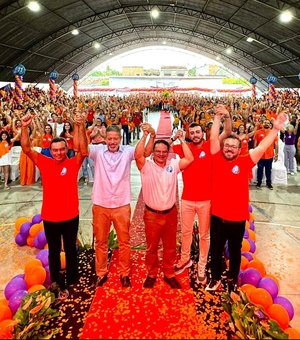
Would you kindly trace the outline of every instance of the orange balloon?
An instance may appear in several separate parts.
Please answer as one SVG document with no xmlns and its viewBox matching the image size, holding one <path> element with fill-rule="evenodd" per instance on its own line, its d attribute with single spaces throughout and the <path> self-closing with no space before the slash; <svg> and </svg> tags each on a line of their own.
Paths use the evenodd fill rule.
<svg viewBox="0 0 300 340">
<path fill-rule="evenodd" d="M 273 300 L 269 292 L 262 288 L 256 288 L 251 292 L 250 297 L 251 302 L 255 304 L 256 305 L 262 306 L 265 310 L 270 306 L 273 304 Z"/>
<path fill-rule="evenodd" d="M 248 220 L 246 220 L 245 226 L 248 230 L 250 228 L 250 224 Z"/>
<path fill-rule="evenodd" d="M 60 255 L 61 265 L 61 269 L 65 269 L 66 267 L 66 259 L 65 252 L 61 252 Z"/>
<path fill-rule="evenodd" d="M 4 305 L 0 305 L 0 322 L 4 320 L 11 319 L 12 317 L 13 316 L 11 311 L 9 307 Z"/>
<path fill-rule="evenodd" d="M 44 249 L 48 249 L 48 243 L 46 243 L 44 247 Z"/>
<path fill-rule="evenodd" d="M 16 323 L 16 321 L 11 319 L 9 320 L 4 320 L 0 322 L 0 339 L 12 339 L 13 337 L 12 331 L 13 331 L 14 326 Z"/>
<path fill-rule="evenodd" d="M 34 245 L 34 238 L 30 236 L 28 236 L 26 241 L 28 246 L 33 247 Z"/>
<path fill-rule="evenodd" d="M 284 331 L 287 335 L 288 333 L 288 339 L 300 339 L 300 332 L 296 329 L 290 327 L 290 328 L 285 329 Z"/>
<path fill-rule="evenodd" d="M 264 265 L 260 260 L 256 259 L 257 260 L 251 260 L 248 264 L 248 268 L 253 268 L 257 269 L 260 273 L 263 278 L 266 275 L 266 271 Z"/>
<path fill-rule="evenodd" d="M 242 256 L 241 258 L 241 262 L 240 269 L 243 270 L 247 269 L 249 261 L 245 256 Z"/>
<path fill-rule="evenodd" d="M 3 305 L 8 306 L 9 302 L 9 301 L 4 298 L 2 299 L 0 299 L 0 305 Z"/>
<path fill-rule="evenodd" d="M 279 326 L 283 329 L 284 329 L 288 328 L 290 320 L 289 321 L 289 316 L 285 308 L 278 304 L 273 304 L 267 309 L 267 313 L 270 318 L 271 319 L 277 322 Z"/>
<path fill-rule="evenodd" d="M 255 290 L 256 288 L 256 287 L 250 284 L 243 284 L 240 288 L 247 296 L 249 300 L 250 298 L 251 292 Z"/>
<path fill-rule="evenodd" d="M 34 238 L 35 238 L 35 235 L 36 237 L 38 233 L 43 230 L 43 226 L 40 222 L 39 224 L 36 224 L 32 225 L 29 231 L 29 235 Z"/>
<path fill-rule="evenodd" d="M 42 266 L 42 262 L 38 259 L 33 259 L 29 261 L 25 264 L 24 272 L 25 270 L 25 273 L 33 267 L 36 266 Z"/>
<path fill-rule="evenodd" d="M 250 248 L 250 244 L 247 239 L 243 238 L 242 244 L 242 248 L 241 251 L 244 252 L 249 252 Z"/>
<path fill-rule="evenodd" d="M 256 240 L 256 233 L 252 230 L 250 229 L 248 230 L 249 234 L 249 239 L 255 242 Z"/>
<path fill-rule="evenodd" d="M 15 222 L 15 231 L 19 232 L 21 227 L 23 223 L 31 221 L 31 219 L 26 217 L 19 217 Z"/>
<path fill-rule="evenodd" d="M 38 284 L 43 284 L 46 278 L 46 270 L 41 266 L 31 266 L 26 272 L 25 270 L 25 275 L 24 279 L 26 283 L 28 288 Z"/>
<path fill-rule="evenodd" d="M 37 285 L 34 285 L 28 289 L 28 290 L 29 293 L 33 293 L 39 290 L 45 289 L 45 286 L 44 286 L 40 284 L 35 284 Z"/>
<path fill-rule="evenodd" d="M 253 222 L 254 220 L 254 214 L 253 213 L 249 213 L 249 222 Z"/>
</svg>

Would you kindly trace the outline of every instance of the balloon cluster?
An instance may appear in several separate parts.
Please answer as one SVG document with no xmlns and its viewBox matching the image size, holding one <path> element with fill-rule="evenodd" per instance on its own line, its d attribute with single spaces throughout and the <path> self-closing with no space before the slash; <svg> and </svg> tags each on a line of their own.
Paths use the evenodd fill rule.
<svg viewBox="0 0 300 340">
<path fill-rule="evenodd" d="M 241 285 L 241 289 L 247 296 L 250 301 L 254 304 L 262 307 L 271 320 L 275 320 L 278 324 L 290 337 L 296 334 L 300 337 L 300 332 L 288 326 L 294 315 L 294 309 L 292 303 L 287 298 L 278 295 L 279 291 L 279 282 L 276 277 L 270 274 L 267 274 L 264 264 L 255 256 L 256 245 L 255 244 L 256 238 L 254 218 L 252 206 L 249 204 L 249 218 L 246 222 L 246 226 L 244 236 L 242 243 L 242 253 L 239 280 Z M 228 257 L 228 249 L 225 245 L 225 257 Z"/>
<path fill-rule="evenodd" d="M 43 223 L 40 213 L 31 218 L 23 217 L 19 217 L 15 222 L 15 241 L 20 246 L 26 245 L 40 249 L 35 258 L 25 264 L 24 273 L 14 276 L 7 284 L 4 291 L 5 299 L 0 299 L 0 330 L 6 327 L 8 322 L 12 320 L 13 315 L 16 313 L 22 302 L 23 297 L 29 294 L 49 286 L 51 283 L 48 256 L 49 258 L 48 246 L 44 230 Z M 61 269 L 65 269 L 66 267 L 65 251 L 61 251 Z"/>
<path fill-rule="evenodd" d="M 40 214 L 35 214 L 32 218 L 20 217 L 15 221 L 15 230 L 14 235 L 16 244 L 20 246 L 28 245 L 28 246 L 37 248 L 38 249 L 43 249 L 48 247 L 46 238 L 44 230 L 43 222 Z"/>
</svg>

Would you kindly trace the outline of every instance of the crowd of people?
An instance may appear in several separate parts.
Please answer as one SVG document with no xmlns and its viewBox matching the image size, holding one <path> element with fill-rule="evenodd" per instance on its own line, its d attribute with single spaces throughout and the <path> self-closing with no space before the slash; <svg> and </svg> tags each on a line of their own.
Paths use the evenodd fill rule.
<svg viewBox="0 0 300 340">
<path fill-rule="evenodd" d="M 285 162 L 288 174 L 292 176 L 298 171 L 294 166 L 294 157 L 300 148 L 299 130 L 300 111 L 299 92 L 292 90 L 278 91 L 276 101 L 269 101 L 267 94 L 256 100 L 240 97 L 205 97 L 199 94 L 181 93 L 136 93 L 120 97 L 115 95 L 72 98 L 62 93 L 54 101 L 50 99 L 48 93 L 30 85 L 24 92 L 23 105 L 16 105 L 12 91 L 0 90 L 0 163 L 4 176 L 4 188 L 9 189 L 10 148 L 22 145 L 20 160 L 20 185 L 34 184 L 34 168 L 38 167 L 42 175 L 43 195 L 42 216 L 45 222 L 45 230 L 49 248 L 49 261 L 51 278 L 53 283 L 51 287 L 58 295 L 65 296 L 66 286 L 77 281 L 77 265 L 74 259 L 75 237 L 65 240 L 71 229 L 73 236 L 77 234 L 79 217 L 78 204 L 78 173 L 82 165 L 85 186 L 88 184 L 88 165 L 93 173 L 94 181 L 92 197 L 93 207 L 93 230 L 95 241 L 97 285 L 102 287 L 108 279 L 107 255 L 108 251 L 108 235 L 112 224 L 116 231 L 120 247 L 119 262 L 120 280 L 123 287 L 130 287 L 130 242 L 129 235 L 131 210 L 130 169 L 134 159 L 141 174 L 143 195 L 145 203 L 144 217 L 147 248 L 146 255 L 147 277 L 144 283 L 145 288 L 153 288 L 158 272 L 158 246 L 161 239 L 163 246 L 163 265 L 164 281 L 172 288 L 180 288 L 181 284 L 175 277 L 192 264 L 190 253 L 194 221 L 196 214 L 199 222 L 199 247 L 198 284 L 207 285 L 206 267 L 209 248 L 212 255 L 212 277 L 206 288 L 212 290 L 219 289 L 222 251 L 227 240 L 230 259 L 228 286 L 230 290 L 235 289 L 240 261 L 241 244 L 248 212 L 248 187 L 252 167 L 258 163 L 256 188 L 261 188 L 264 168 L 267 188 L 273 189 L 271 177 L 272 163 L 278 156 L 278 138 L 283 139 Z M 155 131 L 146 119 L 149 112 L 165 109 L 174 115 L 171 140 L 155 140 Z M 176 230 L 177 224 L 176 187 L 177 175 L 182 169 L 184 186 L 181 203 L 182 246 L 180 259 L 176 264 Z M 59 276 L 58 250 L 61 246 L 61 237 L 67 244 L 67 282 L 61 283 Z M 57 213 L 55 209 L 61 197 L 53 192 L 53 181 L 61 183 L 61 188 L 68 196 L 62 201 L 68 201 L 70 209 L 64 213 Z M 233 182 L 238 191 L 231 199 L 225 199 Z M 178 154 L 179 158 L 170 160 L 168 156 L 171 151 Z M 206 178 L 206 183 L 194 181 L 195 177 Z M 31 147 L 39 147 L 41 152 L 34 151 Z M 66 231 L 62 224 L 69 226 Z"/>
</svg>

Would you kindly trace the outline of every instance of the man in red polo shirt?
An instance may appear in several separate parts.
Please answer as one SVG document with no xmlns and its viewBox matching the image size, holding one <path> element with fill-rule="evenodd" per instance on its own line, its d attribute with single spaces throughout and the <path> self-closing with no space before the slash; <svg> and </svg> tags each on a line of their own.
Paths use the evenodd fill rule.
<svg viewBox="0 0 300 340">
<path fill-rule="evenodd" d="M 273 128 L 257 147 L 250 150 L 248 155 L 244 156 L 240 156 L 241 148 L 241 142 L 236 136 L 230 136 L 224 140 L 224 144 L 222 149 L 219 140 L 219 129 L 222 116 L 229 117 L 229 113 L 223 105 L 217 105 L 216 112 L 210 136 L 212 160 L 212 213 L 210 233 L 211 239 L 211 244 L 210 248 L 211 256 L 211 272 L 212 278 L 205 290 L 211 291 L 218 290 L 221 285 L 222 263 L 222 255 L 226 241 L 228 241 L 229 259 L 229 271 L 227 279 L 229 291 L 236 289 L 240 267 L 242 242 L 245 229 L 245 223 L 249 216 L 249 172 L 253 166 L 257 163 L 269 146 L 273 143 L 284 124 L 287 116 L 284 112 L 280 113 L 274 122 Z"/>
<path fill-rule="evenodd" d="M 210 245 L 210 234 L 209 230 L 210 224 L 211 196 L 211 163 L 210 142 L 204 140 L 202 130 L 200 124 L 196 123 L 192 123 L 189 127 L 189 134 L 191 142 L 187 143 L 194 156 L 194 161 L 187 167 L 183 173 L 183 188 L 181 204 L 181 257 L 179 261 L 175 266 L 175 274 L 178 275 L 187 268 L 191 267 L 193 263 L 190 257 L 190 254 L 195 216 L 198 215 L 199 245 L 199 257 L 197 282 L 205 285 L 207 281 L 206 270 L 207 259 Z M 221 140 L 230 135 L 231 129 L 231 123 L 230 118 L 225 120 L 225 130 L 220 136 Z M 180 143 L 172 146 L 173 151 L 181 158 L 185 157 Z M 183 134 L 182 130 L 178 130 L 174 138 L 171 138 L 172 143 Z"/>
<path fill-rule="evenodd" d="M 78 269 L 76 244 L 79 220 L 78 178 L 78 173 L 84 158 L 87 154 L 87 142 L 83 116 L 77 114 L 75 118 L 74 135 L 74 148 L 78 151 L 75 157 L 69 159 L 67 156 L 67 144 L 65 139 L 61 137 L 57 137 L 52 140 L 50 144 L 50 152 L 53 158 L 45 156 L 31 149 L 30 141 L 28 133 L 28 127 L 32 121 L 32 114 L 27 114 L 22 118 L 21 139 L 21 144 L 23 152 L 37 165 L 42 175 L 43 195 L 41 214 L 44 224 L 44 228 L 49 250 L 49 263 L 50 275 L 52 283 L 49 289 L 54 292 L 55 296 L 62 299 L 67 297 L 69 294 L 65 288 L 78 280 Z M 66 255 L 66 282 L 59 274 L 61 268 L 60 259 L 60 254 L 62 246 L 61 241 L 63 237 L 64 247 Z"/>
</svg>

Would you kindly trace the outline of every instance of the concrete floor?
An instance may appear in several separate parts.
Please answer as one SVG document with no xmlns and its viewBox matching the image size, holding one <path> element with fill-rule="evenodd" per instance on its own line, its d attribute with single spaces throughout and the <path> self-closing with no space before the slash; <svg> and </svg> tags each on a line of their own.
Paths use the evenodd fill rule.
<svg viewBox="0 0 300 340">
<path fill-rule="evenodd" d="M 268 274 L 274 274 L 280 281 L 280 289 L 279 294 L 289 299 L 293 304 L 295 311 L 295 316 L 291 323 L 293 327 L 300 329 L 300 276 L 298 272 L 300 260 L 300 173 L 296 176 L 288 178 L 288 185 L 280 186 L 273 185 L 275 190 L 271 191 L 265 187 L 259 190 L 251 185 L 250 192 L 250 197 L 254 212 L 257 239 L 256 243 L 257 247 L 256 255 L 265 265 Z M 7 283 L 13 276 L 24 272 L 24 264 L 35 256 L 38 250 L 28 247 L 19 247 L 15 244 L 13 235 L 14 231 L 14 221 L 21 216 L 30 217 L 40 212 L 42 193 L 40 181 L 32 186 L 23 187 L 17 182 L 12 183 L 10 191 L 4 190 L 2 182 L 0 188 L 0 256 L 1 260 L 0 275 L 0 298 L 2 298 L 3 292 Z M 79 185 L 80 207 L 80 238 L 86 243 L 91 244 L 92 236 L 91 220 L 92 216 L 92 206 L 91 199 L 92 183 L 85 187 L 80 180 Z M 134 163 L 132 169 L 132 209 L 133 213 L 140 191 L 140 176 Z M 159 118 L 159 113 L 149 113 L 149 121 L 156 128 Z M 179 191 L 183 187 L 180 179 L 179 184 Z"/>
</svg>

